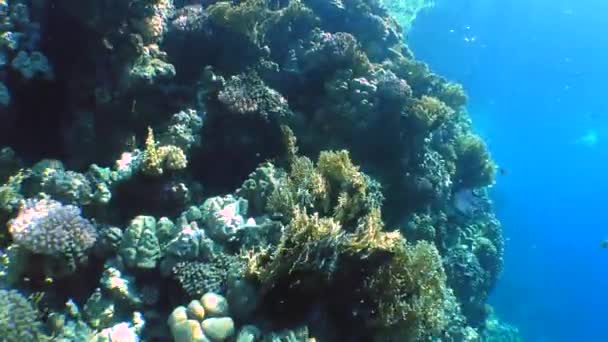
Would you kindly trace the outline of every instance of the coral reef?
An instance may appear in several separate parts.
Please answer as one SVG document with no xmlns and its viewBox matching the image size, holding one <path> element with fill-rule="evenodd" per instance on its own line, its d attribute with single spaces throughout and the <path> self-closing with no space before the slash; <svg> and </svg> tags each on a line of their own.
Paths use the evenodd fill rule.
<svg viewBox="0 0 608 342">
<path fill-rule="evenodd" d="M 486 189 L 495 182 L 496 167 L 482 138 L 476 135 L 465 108 L 467 99 L 463 87 L 437 75 L 415 58 L 402 40 L 417 12 L 430 6 L 430 1 L 327 0 L 219 0 L 38 1 L 0 1 L 0 224 L 0 302 L 16 309 L 0 314 L 0 330 L 25 325 L 7 333 L 25 341 L 52 335 L 58 341 L 212 340 L 265 341 L 473 341 L 511 333 L 494 322 L 486 302 L 502 270 L 503 236 Z M 32 305 L 22 294 L 43 293 Z"/>
<path fill-rule="evenodd" d="M 146 216 L 137 216 L 124 231 L 119 249 L 119 254 L 122 258 L 122 260 L 126 266 L 146 269 L 155 268 L 158 260 L 161 257 L 160 244 L 156 235 L 156 221 L 154 217 Z"/>
<path fill-rule="evenodd" d="M 182 149 L 179 147 L 172 145 L 168 145 L 158 146 L 151 128 L 148 128 L 148 135 L 145 144 L 145 149 L 143 155 L 142 173 L 150 175 L 163 175 L 164 169 L 171 170 L 179 170 L 187 167 L 187 159 Z"/>
<path fill-rule="evenodd" d="M 15 245 L 28 254 L 27 258 L 32 258 L 36 255 L 43 255 L 47 257 L 44 266 L 44 274 L 50 277 L 74 272 L 78 265 L 86 261 L 87 254 L 96 241 L 98 235 L 95 226 L 81 216 L 80 208 L 70 205 L 64 205 L 54 200 L 44 199 L 28 199 L 23 202 L 16 217 L 8 222 L 8 230 Z M 20 253 L 21 257 L 26 257 L 24 253 Z"/>
<path fill-rule="evenodd" d="M 168 319 L 168 324 L 175 341 L 225 341 L 230 339 L 235 333 L 235 324 L 232 318 L 228 316 L 228 303 L 224 297 L 212 292 L 207 292 L 198 300 L 192 300 L 187 307 L 181 306 L 174 309 Z"/>
<path fill-rule="evenodd" d="M 380 202 L 371 200 L 367 190 L 368 178 L 353 165 L 346 151 L 334 152 L 322 152 L 316 166 L 306 158 L 293 154 L 286 184 L 270 196 L 280 196 L 280 203 L 288 203 L 293 212 L 288 215 L 288 223 L 277 246 L 247 255 L 247 274 L 261 283 L 262 291 L 271 293 L 284 282 L 295 288 L 300 288 L 299 296 L 313 296 L 308 300 L 313 301 L 317 291 L 328 291 L 345 286 L 344 281 L 357 290 L 349 295 L 344 289 L 341 297 L 366 298 L 359 301 L 360 305 L 353 313 L 362 323 L 376 331 L 374 339 L 380 340 L 405 338 L 411 341 L 438 335 L 447 327 L 447 311 L 454 299 L 446 285 L 446 278 L 439 253 L 432 244 L 425 242 L 409 245 L 398 232 L 385 232 L 380 216 Z M 361 275 L 351 277 L 338 275 L 343 269 L 358 269 Z M 285 209 L 270 202 L 269 210 Z M 304 200 L 297 199 L 299 194 L 305 194 Z M 291 149 L 294 154 L 296 149 L 291 144 Z M 315 213 L 307 215 L 307 209 Z"/>
<path fill-rule="evenodd" d="M 396 20 L 404 27 L 406 31 L 410 28 L 418 13 L 422 10 L 426 8 L 432 7 L 435 3 L 431 0 L 416 0 L 410 1 L 388 0 L 382 0 L 382 2 L 391 13 L 394 13 Z"/>
<path fill-rule="evenodd" d="M 243 271 L 242 262 L 237 258 L 226 256 L 214 258 L 212 261 L 202 262 L 198 261 L 180 262 L 173 267 L 173 277 L 175 277 L 184 291 L 191 297 L 199 296 L 207 292 L 212 292 L 225 293 L 227 284 L 231 279 L 237 279 Z"/>
</svg>

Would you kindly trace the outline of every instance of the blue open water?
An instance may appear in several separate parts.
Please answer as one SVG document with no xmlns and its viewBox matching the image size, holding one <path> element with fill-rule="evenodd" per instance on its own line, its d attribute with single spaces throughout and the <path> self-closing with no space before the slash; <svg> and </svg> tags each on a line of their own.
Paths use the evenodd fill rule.
<svg viewBox="0 0 608 342">
<path fill-rule="evenodd" d="M 487 140 L 493 155 L 506 174 L 499 178 L 493 190 L 494 201 L 505 232 L 506 248 L 504 273 L 491 300 L 499 316 L 519 328 L 525 341 L 608 341 L 608 249 L 600 248 L 600 242 L 608 237 L 608 50 L 607 1 L 497 0 L 478 1 L 452 0 L 420 15 L 409 34 L 410 45 L 416 55 L 439 73 L 464 84 L 469 96 L 469 108 L 476 128 Z"/>
</svg>

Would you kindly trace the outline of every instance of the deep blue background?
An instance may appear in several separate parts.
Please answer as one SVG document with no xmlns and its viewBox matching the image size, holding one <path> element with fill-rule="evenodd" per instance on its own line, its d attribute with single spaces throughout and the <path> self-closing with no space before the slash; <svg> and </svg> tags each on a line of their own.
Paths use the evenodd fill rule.
<svg viewBox="0 0 608 342">
<path fill-rule="evenodd" d="M 505 270 L 492 299 L 498 316 L 519 327 L 525 341 L 608 341 L 608 249 L 600 249 L 600 241 L 608 237 L 608 1 L 598 0 L 559 1 L 553 0 L 450 0 L 420 15 L 408 35 L 410 46 L 418 58 L 428 63 L 434 71 L 456 81 L 463 83 L 469 95 L 469 109 L 477 131 L 488 141 L 493 156 L 508 172 L 506 176 L 500 176 L 493 191 L 497 212 L 503 224 L 506 241 Z M 594 130 L 598 139 L 595 145 L 578 143 L 577 139 Z"/>
</svg>

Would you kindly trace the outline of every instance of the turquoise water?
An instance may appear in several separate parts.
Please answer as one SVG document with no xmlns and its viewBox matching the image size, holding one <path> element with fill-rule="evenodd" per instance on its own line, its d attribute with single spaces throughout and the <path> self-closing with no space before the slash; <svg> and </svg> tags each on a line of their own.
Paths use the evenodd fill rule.
<svg viewBox="0 0 608 342">
<path fill-rule="evenodd" d="M 503 223 L 506 241 L 505 268 L 491 301 L 500 316 L 519 327 L 525 341 L 606 341 L 608 294 L 608 250 L 600 249 L 600 242 L 608 236 L 608 206 L 606 202 L 608 166 L 608 105 L 606 101 L 606 80 L 608 76 L 608 30 L 605 24 L 608 3 L 601 1 L 484 1 L 482 6 L 474 1 L 455 0 L 420 15 L 409 36 L 411 46 L 417 56 L 431 65 L 434 70 L 464 84 L 469 94 L 469 110 L 477 128 L 487 140 L 497 162 L 508 172 L 499 178 L 492 192 L 499 217 Z"/>
</svg>

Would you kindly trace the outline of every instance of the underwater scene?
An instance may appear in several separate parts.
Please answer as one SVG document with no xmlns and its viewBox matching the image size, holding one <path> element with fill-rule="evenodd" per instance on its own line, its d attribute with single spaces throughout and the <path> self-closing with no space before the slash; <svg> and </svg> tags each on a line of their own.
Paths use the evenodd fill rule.
<svg viewBox="0 0 608 342">
<path fill-rule="evenodd" d="M 129 342 L 135 341 L 216 342 L 541 342 L 608 341 L 608 205 L 608 149 L 603 137 L 608 134 L 608 101 L 604 101 L 608 68 L 608 2 L 591 0 L 0 0 L 0 342 L 58 341 Z"/>
</svg>

